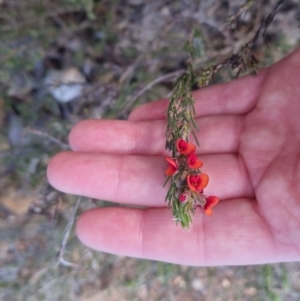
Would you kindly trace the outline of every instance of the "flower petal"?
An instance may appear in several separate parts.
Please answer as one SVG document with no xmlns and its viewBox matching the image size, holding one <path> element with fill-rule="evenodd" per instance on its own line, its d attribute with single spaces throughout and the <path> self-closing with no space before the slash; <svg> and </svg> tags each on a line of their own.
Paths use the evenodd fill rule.
<svg viewBox="0 0 300 301">
<path fill-rule="evenodd" d="M 186 142 L 186 141 L 182 139 L 178 139 L 176 142 L 176 148 L 179 153 L 184 155 L 188 155 L 194 152 L 196 148 L 196 146 L 194 144 Z"/>
<path fill-rule="evenodd" d="M 166 158 L 164 159 L 168 162 L 168 166 L 167 169 L 165 173 L 168 176 L 170 176 L 174 174 L 178 171 L 178 166 L 176 160 L 172 158 Z"/>
<path fill-rule="evenodd" d="M 207 174 L 200 174 L 199 176 L 201 180 L 199 181 L 198 190 L 199 191 L 203 190 L 208 184 L 209 180 L 209 178 Z"/>
<path fill-rule="evenodd" d="M 187 196 L 185 194 L 181 194 L 178 199 L 179 199 L 180 202 L 184 202 L 186 200 Z"/>
<path fill-rule="evenodd" d="M 189 175 L 187 177 L 187 183 L 189 187 L 192 191 L 197 191 L 196 187 L 197 181 L 197 179 L 195 179 L 195 176 Z"/>
<path fill-rule="evenodd" d="M 212 210 L 211 208 L 215 206 L 219 202 L 219 198 L 215 196 L 208 196 L 210 197 L 206 198 L 206 203 L 204 207 L 204 210 L 206 214 L 210 216 L 212 214 Z"/>
<path fill-rule="evenodd" d="M 188 175 L 187 178 L 187 183 L 189 187 L 192 191 L 200 191 L 204 189 L 208 184 L 209 179 L 208 175 L 204 174 L 200 174 L 196 175 Z"/>
<path fill-rule="evenodd" d="M 188 156 L 187 161 L 188 167 L 194 169 L 201 168 L 203 166 L 203 162 L 197 158 L 198 157 L 194 154 L 196 153 L 192 153 Z"/>
<path fill-rule="evenodd" d="M 207 209 L 204 209 L 204 211 L 207 216 L 211 216 L 213 212 L 212 212 L 211 208 Z"/>
<path fill-rule="evenodd" d="M 167 157 L 167 158 L 164 159 L 170 164 L 168 165 L 171 165 L 175 168 L 177 169 L 178 167 L 176 160 L 172 158 Z"/>
<path fill-rule="evenodd" d="M 165 173 L 165 175 L 170 176 L 176 173 L 177 171 L 178 170 L 171 165 L 168 165 L 168 167 Z"/>
</svg>

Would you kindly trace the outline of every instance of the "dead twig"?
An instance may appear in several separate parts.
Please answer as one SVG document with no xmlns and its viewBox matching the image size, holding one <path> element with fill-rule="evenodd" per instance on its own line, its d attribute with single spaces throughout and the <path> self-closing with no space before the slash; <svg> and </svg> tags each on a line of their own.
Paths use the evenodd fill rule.
<svg viewBox="0 0 300 301">
<path fill-rule="evenodd" d="M 243 5 L 239 7 L 238 11 L 227 19 L 228 24 L 229 22 L 229 27 L 231 28 L 237 24 L 234 23 L 237 23 L 237 19 L 243 14 L 245 13 L 253 6 L 254 2 L 253 0 L 246 0 L 246 1 Z"/>
<path fill-rule="evenodd" d="M 81 200 L 81 196 L 80 195 L 77 199 L 77 200 L 72 212 L 65 230 L 65 232 L 61 245 L 57 258 L 57 260 L 56 267 L 60 265 L 64 266 L 65 267 L 70 267 L 78 269 L 80 268 L 80 266 L 76 264 L 65 260 L 64 258 L 64 254 L 67 242 L 69 238 L 72 227 L 74 223 L 75 219 Z"/>
<path fill-rule="evenodd" d="M 41 137 L 45 137 L 46 138 L 52 142 L 58 145 L 63 149 L 66 150 L 70 150 L 70 146 L 62 142 L 58 139 L 45 132 L 42 132 L 42 131 L 30 128 L 26 128 L 25 131 L 30 134 Z"/>
<path fill-rule="evenodd" d="M 264 21 L 263 21 L 258 29 L 255 34 L 254 38 L 249 43 L 252 49 L 254 48 L 257 42 L 257 41 L 261 34 L 261 32 L 263 32 L 262 35 L 265 40 L 265 38 L 267 29 L 273 20 L 276 14 L 277 14 L 281 7 L 284 2 L 284 0 L 279 0 L 274 7 L 271 12 Z"/>
<path fill-rule="evenodd" d="M 186 71 L 183 70 L 179 70 L 174 72 L 163 75 L 159 77 L 152 81 L 134 95 L 133 96 L 129 96 L 126 101 L 126 105 L 123 108 L 119 113 L 117 117 L 120 118 L 127 112 L 131 109 L 135 101 L 142 95 L 147 91 L 151 89 L 154 86 L 160 83 L 170 79 L 179 77 L 181 75 Z"/>
</svg>

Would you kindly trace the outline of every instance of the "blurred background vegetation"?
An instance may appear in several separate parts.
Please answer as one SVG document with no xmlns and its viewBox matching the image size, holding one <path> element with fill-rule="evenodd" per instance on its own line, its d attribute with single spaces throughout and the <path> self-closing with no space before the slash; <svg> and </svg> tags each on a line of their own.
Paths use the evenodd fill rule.
<svg viewBox="0 0 300 301">
<path fill-rule="evenodd" d="M 187 55 L 184 45 L 194 29 L 199 33 L 193 42 L 198 54 L 197 65 L 203 69 L 229 56 L 253 37 L 255 31 L 276 4 L 275 0 L 250 1 L 238 0 L 175 1 L 117 0 L 26 0 L 0 0 L 0 244 L 0 300 L 45 300 L 49 301 L 136 300 L 300 300 L 300 264 L 295 263 L 260 266 L 195 268 L 115 256 L 90 250 L 81 245 L 72 231 L 65 248 L 64 257 L 68 262 L 61 261 L 57 266 L 57 255 L 76 202 L 76 197 L 59 193 L 49 186 L 46 180 L 45 172 L 48 161 L 55 153 L 68 148 L 67 139 L 71 127 L 77 122 L 85 118 L 118 118 L 125 119 L 135 106 L 168 95 L 176 78 L 185 67 Z M 260 41 L 254 53 L 262 68 L 277 61 L 298 47 L 300 42 L 300 9 L 298 0 L 286 0 L 270 26 L 264 41 Z M 86 199 L 80 203 L 77 214 L 90 208 L 110 205 L 104 201 Z M 215 78 L 214 83 L 228 81 L 234 77 L 232 70 L 226 70 Z M 236 16 L 231 26 L 228 21 L 231 16 Z M 249 4 L 243 12 L 239 10 L 245 3 Z"/>
</svg>

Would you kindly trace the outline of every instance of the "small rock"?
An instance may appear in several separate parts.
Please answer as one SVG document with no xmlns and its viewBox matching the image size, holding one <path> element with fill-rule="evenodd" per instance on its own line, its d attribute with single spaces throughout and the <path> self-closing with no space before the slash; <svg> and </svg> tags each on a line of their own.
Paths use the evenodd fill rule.
<svg viewBox="0 0 300 301">
<path fill-rule="evenodd" d="M 257 289 L 254 287 L 249 287 L 244 290 L 245 295 L 250 296 L 255 296 L 257 293 Z"/>
<path fill-rule="evenodd" d="M 148 294 L 148 290 L 146 285 L 144 284 L 142 284 L 139 288 L 137 293 L 138 297 L 142 299 L 143 300 L 147 300 Z"/>
<path fill-rule="evenodd" d="M 193 283 L 191 284 L 193 289 L 197 291 L 202 291 L 204 289 L 204 285 L 202 281 L 199 279 L 195 279 L 191 282 Z"/>
<path fill-rule="evenodd" d="M 177 286 L 181 288 L 185 288 L 186 287 L 186 283 L 183 277 L 181 276 L 176 276 L 173 280 L 173 282 L 172 280 L 173 285 Z"/>
<path fill-rule="evenodd" d="M 231 283 L 229 279 L 227 278 L 223 278 L 221 284 L 221 286 L 225 289 L 230 287 L 231 285 Z"/>
<path fill-rule="evenodd" d="M 44 81 L 47 90 L 58 102 L 65 103 L 69 102 L 82 95 L 83 89 L 86 82 L 85 78 L 78 69 L 74 67 L 70 67 L 62 70 L 53 70 L 49 71 Z"/>
<path fill-rule="evenodd" d="M 12 114 L 9 116 L 8 123 L 8 132 L 7 137 L 10 144 L 15 147 L 19 147 L 23 145 L 24 145 L 24 140 L 22 135 L 23 131 L 23 123 L 22 119 L 18 116 L 14 114 Z"/>
<path fill-rule="evenodd" d="M 168 6 L 164 6 L 160 11 L 160 14 L 165 17 L 169 16 L 171 14 L 170 11 L 169 7 Z"/>
</svg>

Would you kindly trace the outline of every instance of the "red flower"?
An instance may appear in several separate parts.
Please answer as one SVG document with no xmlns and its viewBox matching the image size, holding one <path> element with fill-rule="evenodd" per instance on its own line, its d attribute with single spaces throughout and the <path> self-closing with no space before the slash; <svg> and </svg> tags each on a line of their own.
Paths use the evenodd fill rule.
<svg viewBox="0 0 300 301">
<path fill-rule="evenodd" d="M 184 202 L 189 200 L 191 197 L 191 191 L 189 190 L 185 190 L 184 192 L 180 194 L 178 198 L 180 202 Z"/>
<path fill-rule="evenodd" d="M 186 142 L 186 141 L 182 139 L 178 139 L 176 142 L 176 148 L 179 153 L 184 155 L 188 155 L 194 152 L 196 148 L 196 146 L 194 144 Z"/>
<path fill-rule="evenodd" d="M 208 196 L 210 197 L 206 198 L 206 203 L 204 207 L 205 214 L 206 213 L 209 217 L 212 213 L 212 209 L 211 208 L 215 206 L 219 201 L 219 199 L 215 196 Z"/>
<path fill-rule="evenodd" d="M 168 166 L 167 169 L 165 173 L 168 176 L 170 176 L 174 174 L 178 171 L 178 166 L 176 160 L 172 158 L 166 158 L 164 159 L 168 162 Z"/>
<path fill-rule="evenodd" d="M 199 160 L 195 154 L 196 153 L 191 153 L 188 157 L 187 159 L 187 163 L 189 167 L 190 168 L 194 169 L 201 168 L 203 166 L 203 162 Z"/>
<path fill-rule="evenodd" d="M 187 197 L 185 194 L 181 194 L 179 197 L 179 201 L 181 202 L 185 202 L 185 201 Z"/>
<path fill-rule="evenodd" d="M 192 191 L 200 191 L 204 189 L 208 184 L 209 179 L 208 175 L 204 174 L 199 174 L 195 175 L 188 175 L 187 178 L 187 183 L 189 187 Z"/>
</svg>

